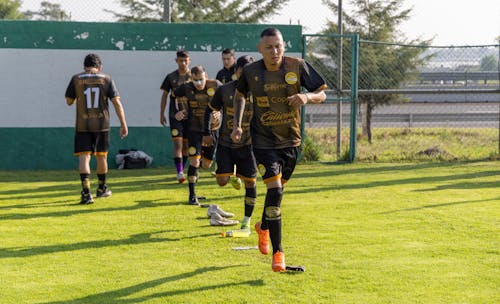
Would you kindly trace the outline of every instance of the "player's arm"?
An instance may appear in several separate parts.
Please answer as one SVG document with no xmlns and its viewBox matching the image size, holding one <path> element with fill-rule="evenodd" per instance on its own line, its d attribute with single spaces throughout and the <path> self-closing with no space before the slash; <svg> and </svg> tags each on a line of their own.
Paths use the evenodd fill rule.
<svg viewBox="0 0 500 304">
<path fill-rule="evenodd" d="M 160 109 L 160 121 L 161 125 L 166 126 L 167 122 L 165 115 L 165 112 L 167 103 L 168 91 L 162 90 L 163 93 L 162 93 Z"/>
<path fill-rule="evenodd" d="M 234 98 L 233 107 L 234 111 L 233 132 L 232 130 L 231 138 L 234 142 L 238 142 L 241 140 L 241 136 L 243 132 L 241 127 L 245 105 L 245 96 L 240 91 L 236 90 Z"/>
<path fill-rule="evenodd" d="M 69 105 L 69 106 L 73 104 L 76 100 L 76 98 L 65 97 L 67 105 Z"/>
<path fill-rule="evenodd" d="M 111 99 L 112 102 L 116 113 L 121 125 L 120 131 L 120 135 L 122 139 L 128 135 L 128 127 L 126 122 L 125 115 L 121 101 L 119 96 L 116 96 Z"/>
</svg>

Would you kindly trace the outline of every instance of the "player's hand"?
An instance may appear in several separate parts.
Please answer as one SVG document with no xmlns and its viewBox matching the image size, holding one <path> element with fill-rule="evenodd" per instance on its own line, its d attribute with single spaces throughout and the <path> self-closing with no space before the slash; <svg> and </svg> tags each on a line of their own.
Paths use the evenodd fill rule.
<svg viewBox="0 0 500 304">
<path fill-rule="evenodd" d="M 307 103 L 307 97 L 305 94 L 299 93 L 297 94 L 295 94 L 288 97 L 287 98 L 289 102 L 289 105 L 296 108 L 299 108 Z"/>
<path fill-rule="evenodd" d="M 162 126 L 166 126 L 167 123 L 166 118 L 164 115 L 161 115 L 160 120 L 160 122 Z"/>
<path fill-rule="evenodd" d="M 178 111 L 176 114 L 175 112 L 175 116 L 176 120 L 180 121 L 186 118 L 185 110 L 181 110 L 183 111 Z"/>
<path fill-rule="evenodd" d="M 231 138 L 233 142 L 237 143 L 241 141 L 242 132 L 242 128 L 240 127 L 236 127 L 238 128 L 234 128 L 231 134 Z"/>
<path fill-rule="evenodd" d="M 124 126 L 121 126 L 120 131 L 120 136 L 122 139 L 126 137 L 128 134 L 128 128 L 125 124 Z"/>
<path fill-rule="evenodd" d="M 213 146 L 214 144 L 214 140 L 212 136 L 210 135 L 204 135 L 202 139 L 202 146 Z"/>
</svg>

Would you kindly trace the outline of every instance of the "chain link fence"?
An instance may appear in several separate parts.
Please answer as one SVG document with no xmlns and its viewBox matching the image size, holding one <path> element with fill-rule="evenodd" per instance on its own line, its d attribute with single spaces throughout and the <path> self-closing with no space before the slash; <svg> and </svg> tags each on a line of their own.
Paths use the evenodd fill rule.
<svg viewBox="0 0 500 304">
<path fill-rule="evenodd" d="M 500 86 L 499 59 L 500 45 L 435 47 L 431 46 L 393 44 L 361 40 L 359 44 L 359 62 L 358 71 L 359 99 L 356 123 L 359 128 L 357 160 L 415 160 L 422 159 L 469 160 L 496 157 L 500 148 L 499 131 L 500 125 Z M 323 148 L 323 158 L 329 160 L 347 159 L 345 149 L 349 149 L 347 130 L 341 130 L 341 151 L 337 151 L 338 143 L 336 139 L 339 125 L 336 118 L 341 117 L 342 129 L 350 128 L 351 108 L 345 101 L 340 104 L 335 91 L 329 91 L 327 103 L 320 105 L 308 105 L 306 109 L 306 132 Z M 332 36 L 308 38 L 306 58 L 319 68 L 330 84 L 338 83 L 338 62 L 340 37 Z M 342 92 L 351 87 L 350 53 L 353 47 L 344 39 L 342 50 Z M 339 104 L 342 109 L 340 117 Z"/>
</svg>

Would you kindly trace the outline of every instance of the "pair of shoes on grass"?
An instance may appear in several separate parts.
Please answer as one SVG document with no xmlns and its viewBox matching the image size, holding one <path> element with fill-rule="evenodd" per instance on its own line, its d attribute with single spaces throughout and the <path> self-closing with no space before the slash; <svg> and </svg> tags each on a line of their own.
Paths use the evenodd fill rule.
<svg viewBox="0 0 500 304">
<path fill-rule="evenodd" d="M 83 191 L 81 193 L 81 199 L 79 204 L 86 205 L 95 203 L 92 196 L 91 193 L 87 193 Z M 106 187 L 102 188 L 98 188 L 96 192 L 96 196 L 97 198 L 101 198 L 110 197 L 112 194 L 112 192 Z"/>
<path fill-rule="evenodd" d="M 228 226 L 235 225 L 239 223 L 239 221 L 235 220 L 229 219 L 230 217 L 234 217 L 234 214 L 223 210 L 217 205 L 215 204 L 210 204 L 207 211 L 207 216 L 210 217 L 210 225 L 215 226 Z"/>
</svg>

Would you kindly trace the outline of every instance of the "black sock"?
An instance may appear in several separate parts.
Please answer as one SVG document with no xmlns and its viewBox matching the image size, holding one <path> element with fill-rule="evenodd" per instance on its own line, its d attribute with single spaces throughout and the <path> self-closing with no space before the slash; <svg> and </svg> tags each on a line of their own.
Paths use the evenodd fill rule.
<svg viewBox="0 0 500 304">
<path fill-rule="evenodd" d="M 101 189 L 101 190 L 106 188 L 106 184 L 107 174 L 105 173 L 103 174 L 97 174 L 98 178 L 98 188 Z"/>
<path fill-rule="evenodd" d="M 247 217 L 251 217 L 254 209 L 257 194 L 256 193 L 256 188 L 246 188 L 245 200 L 244 209 L 244 215 Z"/>
<path fill-rule="evenodd" d="M 183 156 L 182 158 L 182 162 L 185 168 L 187 166 L 188 162 L 188 156 Z"/>
<path fill-rule="evenodd" d="M 189 197 L 190 199 L 194 197 L 196 197 L 195 188 L 196 183 L 198 176 L 198 168 L 195 167 L 190 165 L 188 169 L 188 173 L 189 189 Z"/>
<path fill-rule="evenodd" d="M 83 194 L 84 193 L 89 193 L 90 191 L 90 174 L 86 173 L 80 173 L 80 177 L 82 189 Z"/>
<path fill-rule="evenodd" d="M 273 249 L 273 254 L 278 251 L 283 252 L 281 243 L 282 235 L 282 231 L 281 212 L 278 213 L 271 216 L 266 216 L 266 222 L 269 230 L 270 236 L 271 241 Z M 272 188 L 267 190 L 265 204 L 265 209 L 269 207 L 279 210 L 283 194 L 282 188 Z"/>
</svg>

